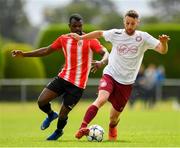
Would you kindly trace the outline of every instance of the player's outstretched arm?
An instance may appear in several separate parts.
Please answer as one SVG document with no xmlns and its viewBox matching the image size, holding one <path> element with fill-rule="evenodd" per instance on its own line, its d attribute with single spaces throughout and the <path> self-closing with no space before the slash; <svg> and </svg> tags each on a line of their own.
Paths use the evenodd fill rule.
<svg viewBox="0 0 180 148">
<path fill-rule="evenodd" d="M 10 53 L 12 53 L 12 57 L 38 57 L 45 56 L 55 51 L 49 46 L 47 47 L 43 47 L 33 51 L 28 52 L 24 52 L 20 50 L 14 50 Z"/>
<path fill-rule="evenodd" d="M 159 38 L 160 44 L 156 47 L 156 51 L 162 54 L 166 54 L 168 51 L 168 42 L 170 39 L 170 37 L 166 35 L 162 34 L 164 35 L 160 35 Z"/>
<path fill-rule="evenodd" d="M 81 36 L 75 33 L 70 33 L 71 36 L 77 40 L 88 39 L 92 39 L 99 38 L 103 36 L 103 31 L 99 30 L 98 31 L 94 31 L 87 34 Z"/>
</svg>

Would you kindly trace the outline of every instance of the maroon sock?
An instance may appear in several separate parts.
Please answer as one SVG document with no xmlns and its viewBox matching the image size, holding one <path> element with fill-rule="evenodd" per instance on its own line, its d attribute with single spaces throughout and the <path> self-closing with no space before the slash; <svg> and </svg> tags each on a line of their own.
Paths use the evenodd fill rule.
<svg viewBox="0 0 180 148">
<path fill-rule="evenodd" d="M 87 126 L 96 115 L 98 111 L 98 108 L 94 105 L 90 105 L 86 112 L 85 116 L 84 117 L 82 125 L 81 123 L 81 128 L 87 127 Z"/>
</svg>

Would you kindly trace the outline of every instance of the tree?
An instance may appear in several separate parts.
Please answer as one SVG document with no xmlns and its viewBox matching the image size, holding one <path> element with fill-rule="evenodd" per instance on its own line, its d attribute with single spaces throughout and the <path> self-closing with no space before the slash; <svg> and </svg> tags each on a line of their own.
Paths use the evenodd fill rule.
<svg viewBox="0 0 180 148">
<path fill-rule="evenodd" d="M 102 29 L 108 29 L 114 27 L 118 27 L 123 23 L 120 23 L 121 16 L 117 11 L 115 4 L 112 1 L 108 0 L 102 0 L 104 1 L 96 0 L 87 1 L 81 0 L 73 0 L 70 4 L 62 8 L 63 7 L 51 8 L 46 8 L 44 12 L 44 14 L 45 22 L 52 23 L 67 22 L 68 21 L 67 18 L 73 13 L 78 13 L 82 15 L 84 19 L 84 22 L 87 23 L 93 24 L 100 27 Z M 108 15 L 108 19 L 107 17 Z"/>
<path fill-rule="evenodd" d="M 20 0 L 0 0 L 0 33 L 2 36 L 2 37 L 15 40 L 16 41 L 21 41 L 23 40 L 23 36 L 20 36 L 18 31 L 22 31 L 23 33 L 23 29 L 24 29 L 29 26 L 29 22 L 25 13 L 23 9 L 23 7 L 24 3 Z"/>
<path fill-rule="evenodd" d="M 159 20 L 166 22 L 172 21 L 178 23 L 180 22 L 180 1 L 178 0 L 152 0 L 151 2 L 150 0 L 150 5 L 153 9 L 155 13 L 155 17 L 156 15 L 158 18 L 162 18 Z"/>
</svg>

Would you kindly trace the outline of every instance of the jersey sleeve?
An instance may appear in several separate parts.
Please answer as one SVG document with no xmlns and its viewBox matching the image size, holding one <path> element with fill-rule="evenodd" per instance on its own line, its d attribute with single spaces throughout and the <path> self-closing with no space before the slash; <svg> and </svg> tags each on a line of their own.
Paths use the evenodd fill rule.
<svg viewBox="0 0 180 148">
<path fill-rule="evenodd" d="M 115 30 L 116 29 L 113 29 L 109 30 L 103 31 L 103 36 L 106 41 L 110 41 L 111 42 L 112 41 L 112 37 Z"/>
<path fill-rule="evenodd" d="M 145 31 L 144 36 L 145 41 L 146 49 L 155 49 L 155 48 L 160 42 L 160 41 L 152 36 L 146 32 Z"/>
<path fill-rule="evenodd" d="M 102 49 L 103 47 L 97 39 L 94 39 L 90 40 L 90 47 L 94 52 L 99 53 L 101 50 L 102 52 Z"/>
<path fill-rule="evenodd" d="M 61 36 L 57 38 L 50 46 L 52 49 L 56 50 L 60 50 L 62 47 L 62 40 L 61 42 L 62 38 Z"/>
</svg>

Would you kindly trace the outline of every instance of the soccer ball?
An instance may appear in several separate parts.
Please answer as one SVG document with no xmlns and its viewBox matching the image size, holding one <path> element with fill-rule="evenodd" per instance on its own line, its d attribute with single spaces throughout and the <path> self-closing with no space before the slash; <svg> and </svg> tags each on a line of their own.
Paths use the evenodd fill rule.
<svg viewBox="0 0 180 148">
<path fill-rule="evenodd" d="M 104 130 L 101 126 L 97 125 L 92 125 L 89 127 L 89 131 L 90 130 L 88 135 L 86 136 L 88 141 L 96 141 L 101 142 L 103 140 Z"/>
</svg>

